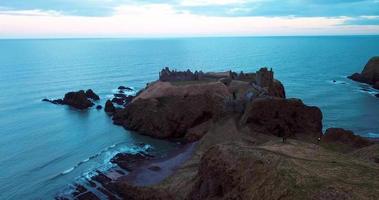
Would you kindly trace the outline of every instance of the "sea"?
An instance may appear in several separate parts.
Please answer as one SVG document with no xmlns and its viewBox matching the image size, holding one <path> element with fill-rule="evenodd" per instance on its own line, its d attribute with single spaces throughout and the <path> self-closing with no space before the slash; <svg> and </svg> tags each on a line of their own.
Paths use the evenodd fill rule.
<svg viewBox="0 0 379 200">
<path fill-rule="evenodd" d="M 5 200 L 34 199 L 52 199 L 59 191 L 78 180 L 88 177 L 95 170 L 106 170 L 111 167 L 110 158 L 119 152 L 136 152 L 149 148 L 164 154 L 177 147 L 176 143 L 158 140 L 137 134 L 114 125 L 107 114 L 94 108 L 84 111 L 80 111 L 64 106 L 41 102 L 43 98 L 62 98 L 66 92 L 90 88 L 100 95 L 101 101 L 97 103 L 103 105 L 121 85 L 131 87 L 137 91 L 142 88 L 149 82 L 157 79 L 159 71 L 164 67 L 180 70 L 224 71 L 231 70 L 236 71 L 253 72 L 262 67 L 273 68 L 275 75 L 285 86 L 287 98 L 301 98 L 306 105 L 319 106 L 323 113 L 323 121 L 324 129 L 331 127 L 343 127 L 365 137 L 379 137 L 379 99 L 375 95 L 378 91 L 365 84 L 354 82 L 346 78 L 350 74 L 361 71 L 371 57 L 379 54 L 379 36 L 314 36 L 310 37 L 237 37 L 161 38 L 64 39 L 0 39 L 0 199 Z"/>
</svg>

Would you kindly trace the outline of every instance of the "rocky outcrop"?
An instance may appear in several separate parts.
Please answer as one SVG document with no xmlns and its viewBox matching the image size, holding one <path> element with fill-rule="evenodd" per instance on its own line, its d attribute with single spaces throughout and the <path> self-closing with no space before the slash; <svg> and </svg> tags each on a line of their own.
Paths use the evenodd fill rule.
<svg viewBox="0 0 379 200">
<path fill-rule="evenodd" d="M 116 164 L 123 169 L 130 171 L 134 170 L 135 168 L 140 162 L 144 161 L 153 157 L 152 155 L 149 155 L 141 152 L 136 154 L 124 153 L 119 153 L 114 156 L 111 160 L 111 162 Z"/>
<path fill-rule="evenodd" d="M 75 108 L 83 110 L 84 109 L 86 109 L 94 105 L 88 98 L 86 94 L 83 90 L 79 90 L 81 91 L 66 93 L 63 99 L 63 104 L 68 105 Z"/>
<path fill-rule="evenodd" d="M 258 98 L 251 103 L 247 108 L 240 122 L 249 126 L 253 131 L 262 133 L 271 134 L 281 137 L 285 136 L 288 137 L 302 137 L 308 135 L 312 135 L 314 139 L 321 136 L 322 132 L 322 114 L 319 108 L 305 105 L 300 99 L 265 98 Z"/>
<path fill-rule="evenodd" d="M 378 89 L 379 87 L 379 56 L 375 56 L 377 57 L 372 57 L 365 66 L 362 72 L 360 73 L 355 73 L 352 75 L 347 78 L 349 78 L 355 81 L 356 81 L 369 84 L 374 86 L 374 88 Z"/>
<path fill-rule="evenodd" d="M 104 107 L 105 112 L 109 113 L 113 113 L 117 110 L 116 109 L 113 104 L 110 100 L 107 100 L 105 104 L 105 109 Z"/>
<path fill-rule="evenodd" d="M 192 85 L 180 87 L 173 86 L 168 83 L 159 82 L 152 85 L 138 96 L 124 109 L 115 113 L 113 119 L 115 124 L 121 125 L 128 129 L 135 130 L 142 134 L 160 138 L 175 138 L 182 137 L 186 134 L 187 130 L 211 119 L 217 118 L 223 112 L 224 102 L 224 98 L 230 95 L 225 85 L 219 82 L 206 85 Z"/>
<path fill-rule="evenodd" d="M 173 138 L 184 137 L 188 134 L 187 140 L 191 141 L 200 139 L 207 129 L 205 125 L 197 129 L 191 129 L 197 126 L 208 121 L 217 119 L 228 112 L 232 112 L 243 113 L 245 106 L 253 99 L 259 97 L 274 97 L 285 98 L 285 93 L 283 85 L 277 80 L 275 80 L 272 70 L 265 68 L 260 69 L 257 73 L 236 73 L 231 71 L 223 73 L 206 73 L 199 77 L 197 73 L 172 71 L 165 67 L 160 74 L 160 81 L 153 82 L 147 85 L 147 87 L 139 92 L 136 97 L 130 98 L 124 94 L 117 94 L 112 101 L 120 105 L 127 105 L 127 101 L 132 101 L 125 108 L 115 113 L 113 117 L 114 123 L 123 126 L 127 129 L 134 130 L 142 134 L 160 138 Z"/>
<path fill-rule="evenodd" d="M 95 101 L 100 99 L 99 96 L 90 89 L 85 92 L 83 91 L 85 90 L 81 90 L 74 92 L 70 92 L 66 93 L 63 99 L 58 99 L 54 100 L 44 99 L 41 101 L 49 102 L 55 104 L 68 105 L 77 109 L 83 110 L 93 106 L 94 104 L 91 100 Z"/>
<path fill-rule="evenodd" d="M 359 136 L 354 134 L 352 131 L 343 129 L 341 128 L 328 128 L 322 138 L 322 142 L 331 143 L 339 143 L 345 145 L 347 145 L 355 149 L 360 148 L 362 148 L 373 144 L 374 143 L 370 141 Z"/>
<path fill-rule="evenodd" d="M 100 97 L 95 93 L 94 93 L 92 89 L 88 89 L 85 93 L 86 97 L 91 99 L 95 101 L 100 100 Z"/>
</svg>

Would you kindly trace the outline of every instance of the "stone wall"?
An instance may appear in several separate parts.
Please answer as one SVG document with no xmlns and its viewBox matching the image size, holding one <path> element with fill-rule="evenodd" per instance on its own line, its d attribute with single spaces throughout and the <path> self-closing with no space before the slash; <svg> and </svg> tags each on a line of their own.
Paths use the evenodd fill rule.
<svg viewBox="0 0 379 200">
<path fill-rule="evenodd" d="M 256 84 L 262 87 L 271 87 L 274 81 L 274 77 L 272 69 L 270 69 L 270 71 L 266 68 L 261 68 L 256 74 Z"/>
<path fill-rule="evenodd" d="M 162 81 L 188 81 L 201 80 L 204 75 L 204 74 L 202 71 L 198 72 L 199 71 L 192 72 L 188 69 L 187 71 L 181 71 L 171 70 L 167 67 L 163 69 L 162 69 L 160 73 L 159 74 L 159 80 Z"/>
</svg>

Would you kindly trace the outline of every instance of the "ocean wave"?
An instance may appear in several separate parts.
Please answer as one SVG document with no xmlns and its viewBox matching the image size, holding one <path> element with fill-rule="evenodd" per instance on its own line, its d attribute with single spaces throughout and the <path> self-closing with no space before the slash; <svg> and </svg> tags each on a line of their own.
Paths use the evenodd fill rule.
<svg viewBox="0 0 379 200">
<path fill-rule="evenodd" d="M 69 173 L 75 169 L 75 167 L 72 167 L 62 172 L 61 174 L 64 175 Z"/>
<path fill-rule="evenodd" d="M 138 144 L 129 146 L 125 146 L 124 147 L 125 143 L 120 143 L 118 144 L 114 144 L 107 147 L 103 149 L 99 152 L 79 162 L 75 165 L 72 167 L 64 171 L 52 178 L 53 179 L 57 178 L 57 177 L 65 175 L 73 171 L 81 165 L 94 159 L 102 155 L 104 156 L 103 161 L 100 165 L 90 169 L 86 171 L 88 172 L 83 173 L 81 177 L 83 177 L 86 179 L 90 179 L 92 176 L 97 175 L 96 171 L 101 171 L 101 172 L 109 170 L 110 168 L 114 166 L 114 164 L 110 162 L 111 160 L 116 154 L 121 153 L 128 153 L 132 154 L 143 153 L 147 153 L 154 148 L 151 145 L 147 144 Z"/>
<path fill-rule="evenodd" d="M 133 87 L 129 87 L 133 90 L 129 91 L 131 90 L 121 90 L 123 91 L 125 95 L 130 95 L 135 96 L 137 92 L 135 88 Z M 119 93 L 120 90 L 116 88 L 117 89 L 112 89 L 112 93 L 115 94 Z"/>
</svg>

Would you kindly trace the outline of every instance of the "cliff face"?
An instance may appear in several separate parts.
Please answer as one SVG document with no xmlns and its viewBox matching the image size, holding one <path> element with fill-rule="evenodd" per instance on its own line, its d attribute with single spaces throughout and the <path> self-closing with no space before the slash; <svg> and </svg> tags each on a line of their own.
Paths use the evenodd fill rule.
<svg viewBox="0 0 379 200">
<path fill-rule="evenodd" d="M 192 141 L 199 138 L 207 130 L 202 128 L 202 133 L 192 132 L 200 125 L 208 121 L 214 121 L 230 112 L 243 112 L 246 106 L 253 98 L 273 96 L 282 98 L 286 97 L 283 85 L 278 81 L 273 78 L 273 72 L 264 68 L 259 71 L 256 76 L 242 73 L 238 75 L 232 72 L 224 73 L 207 73 L 193 81 L 193 73 L 189 71 L 185 72 L 173 72 L 166 69 L 160 73 L 160 79 L 165 80 L 175 80 L 173 81 L 158 81 L 150 84 L 134 98 L 132 102 L 122 110 L 116 112 L 113 117 L 114 123 L 123 126 L 128 129 L 134 130 L 142 134 L 160 138 L 174 138 L 185 137 L 190 128 L 192 130 L 191 135 L 187 137 Z M 254 79 L 258 77 L 258 81 Z"/>
<path fill-rule="evenodd" d="M 139 95 L 133 102 L 124 109 L 116 113 L 113 118 L 114 122 L 123 126 L 128 129 L 135 130 L 142 134 L 160 138 L 176 138 L 185 136 L 187 130 L 222 115 L 223 109 L 223 101 L 230 95 L 225 85 L 221 83 L 214 83 L 207 85 L 199 86 L 199 85 L 179 87 L 171 86 L 158 82 L 150 87 Z"/>
</svg>

